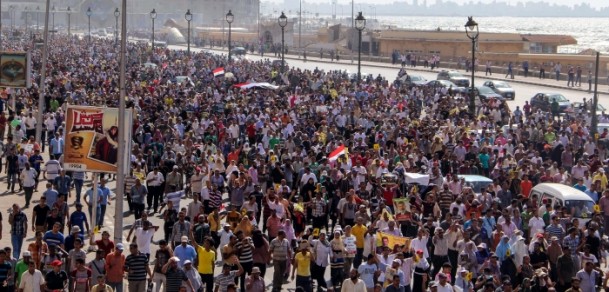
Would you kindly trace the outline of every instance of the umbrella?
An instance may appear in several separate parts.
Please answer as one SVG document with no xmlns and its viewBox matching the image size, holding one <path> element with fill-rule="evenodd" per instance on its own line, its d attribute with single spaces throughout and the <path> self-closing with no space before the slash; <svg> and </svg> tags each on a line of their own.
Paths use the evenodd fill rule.
<svg viewBox="0 0 609 292">
<path fill-rule="evenodd" d="M 234 78 L 234 74 L 230 72 L 226 72 L 228 73 L 225 73 L 224 77 L 227 78 Z"/>
</svg>

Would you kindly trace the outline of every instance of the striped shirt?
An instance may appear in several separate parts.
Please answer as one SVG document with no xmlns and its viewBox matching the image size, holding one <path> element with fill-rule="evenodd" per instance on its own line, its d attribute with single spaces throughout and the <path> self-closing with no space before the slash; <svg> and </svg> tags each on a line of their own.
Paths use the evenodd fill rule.
<svg viewBox="0 0 609 292">
<path fill-rule="evenodd" d="M 252 262 L 253 260 L 253 251 L 251 245 L 251 238 L 247 237 L 245 237 L 246 243 L 245 243 L 241 240 L 235 245 L 235 249 L 240 251 L 239 254 L 239 260 L 241 263 L 245 263 Z"/>
<path fill-rule="evenodd" d="M 227 290 L 228 285 L 233 284 L 235 284 L 235 280 L 237 273 L 237 271 L 231 271 L 227 274 L 222 273 L 215 277 L 214 282 L 219 289 L 219 292 L 226 292 Z"/>
<path fill-rule="evenodd" d="M 184 270 L 179 267 L 175 267 L 177 268 L 171 268 L 167 270 L 165 275 L 166 277 L 166 287 L 165 291 L 179 291 L 179 290 L 182 285 L 182 281 L 187 281 L 188 279 L 184 271 Z"/>
<path fill-rule="evenodd" d="M 131 254 L 126 257 L 125 264 L 125 269 L 128 269 L 129 273 L 128 274 L 128 281 L 142 281 L 146 280 L 147 272 L 146 268 L 148 265 L 148 260 L 145 254 L 139 252 L 136 254 Z"/>
<path fill-rule="evenodd" d="M 53 159 L 46 162 L 45 166 L 46 178 L 47 180 L 52 181 L 57 177 L 59 176 L 61 170 L 61 166 L 59 162 L 59 161 Z"/>
<path fill-rule="evenodd" d="M 272 250 L 273 254 L 273 260 L 287 260 L 288 256 L 288 250 L 290 247 L 288 240 L 284 238 L 283 240 L 279 239 L 280 238 L 274 238 L 270 243 L 270 249 Z"/>
<path fill-rule="evenodd" d="M 564 230 L 561 225 L 556 225 L 552 224 L 546 227 L 546 231 L 551 235 L 549 236 L 555 236 L 560 240 L 562 241 L 565 234 Z"/>
</svg>

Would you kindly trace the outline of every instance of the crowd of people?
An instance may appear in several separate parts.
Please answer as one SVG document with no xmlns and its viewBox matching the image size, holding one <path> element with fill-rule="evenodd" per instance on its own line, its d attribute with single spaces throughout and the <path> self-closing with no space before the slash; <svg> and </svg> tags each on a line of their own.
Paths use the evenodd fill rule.
<svg viewBox="0 0 609 292">
<path fill-rule="evenodd" d="M 592 136 L 588 114 L 558 116 L 527 106 L 510 111 L 505 102 L 491 99 L 478 103 L 474 116 L 468 110 L 468 98 L 449 88 L 408 87 L 393 83 L 381 76 L 357 81 L 344 72 L 292 68 L 283 73 L 269 61 L 229 60 L 223 55 L 158 48 L 152 53 L 146 43 L 128 43 L 127 82 L 128 107 L 135 111 L 131 136 L 131 170 L 123 185 L 134 221 L 125 242 L 113 242 L 105 230 L 98 241 L 89 236 L 95 228 L 103 231 L 106 206 L 112 204 L 112 191 L 106 185 L 110 177 L 102 177 L 97 191 L 98 203 L 92 202 L 91 173 L 65 171 L 62 166 L 67 104 L 116 107 L 118 102 L 118 60 L 113 40 L 54 36 L 49 47 L 48 75 L 44 82 L 45 120 L 36 121 L 39 86 L 4 91 L 2 105 L 8 114 L 0 113 L 0 135 L 9 191 L 24 195 L 24 204 L 14 203 L 8 214 L 12 247 L 0 251 L 0 291 L 203 291 L 282 291 L 291 280 L 298 291 L 593 291 L 606 285 L 601 267 L 606 257 L 604 236 L 609 232 L 609 192 L 606 172 L 608 151 L 602 140 Z M 587 219 L 560 205 L 529 195 L 535 185 L 549 182 L 569 185 L 585 192 L 599 205 Z M 487 176 L 493 181 L 478 192 L 459 175 Z M 32 48 L 33 84 L 40 84 L 41 51 Z M 281 86 L 276 90 L 257 88 L 243 90 L 236 85 L 251 82 L 270 82 Z M 405 176 L 410 172 L 429 177 L 428 185 L 406 183 Z M 44 123 L 42 144 L 34 138 L 36 122 Z M 32 45 L 28 42 L 3 43 L 9 49 L 20 50 Z M 87 261 L 86 244 L 96 248 L 95 258 Z M 214 76 L 213 71 L 221 67 L 232 76 Z M 152 216 L 161 216 L 163 226 L 154 226 Z M 23 247 L 28 234 L 33 234 L 35 240 Z M 177 76 L 189 76 L 183 83 L 175 82 Z M 97 208 L 97 219 L 91 220 L 92 208 Z"/>
</svg>

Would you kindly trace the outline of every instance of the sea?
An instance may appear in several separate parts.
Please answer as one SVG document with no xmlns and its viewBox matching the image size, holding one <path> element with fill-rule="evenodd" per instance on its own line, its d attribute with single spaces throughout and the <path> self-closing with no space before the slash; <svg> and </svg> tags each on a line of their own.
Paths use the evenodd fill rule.
<svg viewBox="0 0 609 292">
<path fill-rule="evenodd" d="M 609 53 L 609 18 L 580 18 L 546 17 L 473 17 L 479 26 L 480 33 L 491 32 L 530 34 L 561 34 L 573 36 L 577 41 L 578 45 L 567 45 L 559 47 L 559 53 L 576 54 L 587 49 L 593 49 L 602 53 Z M 383 16 L 379 15 L 376 17 L 368 15 L 369 23 L 381 28 L 394 28 L 424 30 L 459 30 L 464 32 L 464 26 L 467 21 L 467 17 L 407 16 Z"/>
</svg>

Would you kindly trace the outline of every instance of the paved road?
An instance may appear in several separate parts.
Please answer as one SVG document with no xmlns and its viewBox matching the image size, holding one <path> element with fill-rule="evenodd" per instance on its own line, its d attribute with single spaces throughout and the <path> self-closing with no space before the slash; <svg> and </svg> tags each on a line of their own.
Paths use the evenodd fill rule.
<svg viewBox="0 0 609 292">
<path fill-rule="evenodd" d="M 512 107 L 524 104 L 524 101 L 537 92 L 549 91 L 562 93 L 573 101 L 578 100 L 585 97 L 589 98 L 591 95 L 581 91 L 577 90 L 562 88 L 551 88 L 546 86 L 538 85 L 525 84 L 514 82 L 511 85 L 517 90 L 517 100 L 509 102 Z M 14 203 L 24 204 L 24 196 L 23 192 L 17 193 L 12 193 L 6 192 L 6 174 L 2 173 L 0 176 L 0 211 L 5 219 L 2 223 L 3 227 L 2 237 L 0 239 L 0 247 L 9 246 L 11 245 L 9 232 L 10 228 L 6 219 L 8 216 L 7 210 Z M 352 72 L 356 72 L 357 68 L 357 63 L 345 62 L 337 63 L 317 62 L 317 60 L 310 60 L 306 62 L 299 60 L 288 59 L 289 65 L 307 69 L 313 69 L 317 67 L 326 70 L 330 70 L 338 68 Z M 381 74 L 392 80 L 397 73 L 399 67 L 385 64 L 364 64 L 362 71 L 368 73 L 376 75 Z M 114 234 L 114 219 L 116 214 L 113 203 L 107 210 L 104 220 L 104 226 L 101 230 L 108 230 L 110 234 Z M 123 242 L 126 243 L 127 234 L 131 225 L 134 221 L 134 217 L 128 215 L 128 212 L 123 212 L 126 216 L 124 220 L 124 226 L 121 231 L 123 235 Z M 157 226 L 162 226 L 162 220 L 159 215 L 149 217 L 153 224 Z M 272 267 L 270 267 L 265 278 L 266 283 L 270 285 L 272 278 Z M 429 79 L 435 79 L 435 73 L 423 71 L 419 73 Z M 600 104 L 609 105 L 609 96 L 603 93 Z M 154 237 L 154 243 L 163 237 L 162 227 Z M 33 233 L 30 231 L 27 236 L 27 240 L 24 244 L 26 247 L 33 239 Z M 41 192 L 35 192 L 33 199 L 33 207 L 41 196 Z M 114 191 L 116 186 L 116 182 L 111 180 L 107 185 Z M 288 290 L 294 290 L 294 283 L 289 283 L 283 287 Z M 248 58 L 252 60 L 257 60 L 262 59 L 256 55 L 249 55 Z M 32 208 L 24 210 L 31 220 Z M 180 205 L 184 206 L 190 203 L 191 199 L 187 199 Z M 185 46 L 170 46 L 170 48 L 181 49 L 185 49 Z M 88 260 L 94 259 L 94 253 L 88 253 Z M 152 254 L 158 249 L 157 245 L 152 245 Z M 546 80 L 551 86 L 557 86 L 550 81 Z M 216 266 L 216 273 L 220 273 L 220 268 Z M 326 278 L 329 279 L 329 269 L 327 269 Z M 87 179 L 91 180 L 91 174 L 89 174 Z M 128 209 L 126 202 L 123 208 Z M 193 52 L 200 49 L 193 48 Z M 73 203 L 72 198 L 68 203 Z M 48 159 L 46 153 L 44 159 Z M 38 188 L 42 191 L 43 187 Z M 22 251 L 26 249 L 25 246 Z"/>
</svg>

